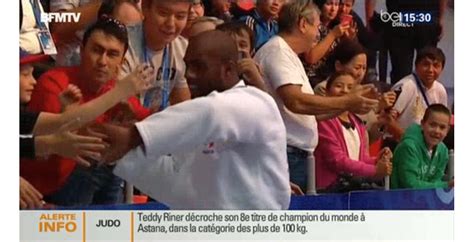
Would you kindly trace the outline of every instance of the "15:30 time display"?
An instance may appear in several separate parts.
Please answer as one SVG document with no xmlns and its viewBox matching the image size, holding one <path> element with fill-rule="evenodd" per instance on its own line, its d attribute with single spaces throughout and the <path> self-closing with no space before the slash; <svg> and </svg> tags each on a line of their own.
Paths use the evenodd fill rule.
<svg viewBox="0 0 474 242">
<path fill-rule="evenodd" d="M 410 13 L 401 13 L 401 22 L 406 23 L 432 23 L 433 20 L 432 15 L 431 13 L 425 12 L 426 13 L 420 12 L 416 12 L 418 13 L 412 12 L 408 12 Z"/>
</svg>

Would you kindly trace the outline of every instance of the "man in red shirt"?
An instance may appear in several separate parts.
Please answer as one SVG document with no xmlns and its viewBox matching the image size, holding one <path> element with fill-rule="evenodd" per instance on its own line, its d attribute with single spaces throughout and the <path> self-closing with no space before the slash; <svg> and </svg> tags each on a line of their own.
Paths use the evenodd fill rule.
<svg viewBox="0 0 474 242">
<path fill-rule="evenodd" d="M 69 84 L 75 84 L 82 92 L 81 104 L 87 102 L 109 91 L 115 84 L 115 79 L 123 60 L 124 55 L 128 47 L 128 38 L 125 26 L 116 20 L 109 18 L 103 18 L 93 25 L 85 32 L 81 49 L 81 65 L 73 67 L 61 67 L 52 69 L 41 76 L 33 93 L 28 107 L 33 111 L 44 111 L 58 114 L 63 108 L 59 97 Z M 111 172 L 113 167 L 102 165 L 98 165 L 88 168 L 77 166 L 75 161 L 57 156 L 51 156 L 47 160 L 39 162 L 30 160 L 21 162 L 20 174 L 31 182 L 41 193 L 45 194 L 45 201 L 55 204 L 65 206 L 74 205 L 107 204 L 120 202 L 122 193 L 121 188 L 122 181 Z M 128 119 L 141 120 L 150 114 L 149 110 L 142 107 L 138 99 L 133 97 L 126 102 L 113 108 L 96 119 L 96 123 L 124 121 L 124 109 L 128 115 Z"/>
</svg>

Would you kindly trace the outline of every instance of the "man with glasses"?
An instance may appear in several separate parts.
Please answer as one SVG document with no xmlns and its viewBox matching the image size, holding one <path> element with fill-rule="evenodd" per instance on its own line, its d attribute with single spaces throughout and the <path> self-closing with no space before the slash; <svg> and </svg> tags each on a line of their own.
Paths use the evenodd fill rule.
<svg viewBox="0 0 474 242">
<path fill-rule="evenodd" d="M 307 184 L 307 159 L 311 157 L 318 141 L 317 125 L 316 120 L 334 117 L 346 110 L 358 113 L 367 112 L 378 104 L 378 100 L 367 98 L 363 96 L 374 91 L 372 86 L 357 87 L 348 95 L 340 97 L 323 97 L 315 96 L 298 55 L 310 50 L 318 36 L 319 18 L 319 9 L 309 0 L 291 1 L 282 7 L 279 16 L 279 34 L 271 39 L 256 53 L 255 58 L 261 67 L 266 84 L 277 103 L 287 130 L 287 151 L 290 174 L 290 181 L 301 187 L 305 192 Z"/>
</svg>

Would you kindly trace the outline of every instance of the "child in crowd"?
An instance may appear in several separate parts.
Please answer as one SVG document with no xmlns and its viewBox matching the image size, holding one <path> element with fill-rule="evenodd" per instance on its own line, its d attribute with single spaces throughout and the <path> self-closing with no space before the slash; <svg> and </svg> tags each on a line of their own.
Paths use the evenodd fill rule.
<svg viewBox="0 0 474 242">
<path fill-rule="evenodd" d="M 254 43 L 255 38 L 254 33 L 247 25 L 242 22 L 230 22 L 232 23 L 227 23 L 217 26 L 217 29 L 225 32 L 230 34 L 230 35 L 234 40 L 236 42 L 240 57 L 238 64 L 239 73 L 241 77 L 245 82 L 248 85 L 254 86 L 262 90 L 266 90 L 264 83 L 261 73 L 260 69 L 256 63 L 252 58 L 253 53 L 255 48 Z"/>
<path fill-rule="evenodd" d="M 391 158 L 392 154 L 390 150 L 385 148 L 381 151 L 377 157 L 370 157 L 367 148 L 366 130 L 361 120 L 355 115 L 347 111 L 342 113 L 337 117 L 323 121 L 318 121 L 319 143 L 315 151 L 316 167 L 316 184 L 318 191 L 329 192 L 346 192 L 358 189 L 366 189 L 371 187 L 370 180 L 379 180 L 386 176 L 391 174 L 392 169 Z M 347 95 L 357 83 L 353 75 L 346 72 L 338 72 L 329 78 L 327 85 L 327 96 L 340 96 Z"/>
<path fill-rule="evenodd" d="M 432 104 L 427 109 L 421 122 L 421 125 L 417 124 L 413 124 L 406 130 L 401 142 L 394 151 L 394 170 L 391 179 L 391 188 L 412 188 L 414 189 L 454 187 L 454 180 L 448 181 L 442 181 L 449 157 L 447 147 L 442 142 L 446 136 L 450 128 L 451 113 L 448 108 L 441 104 Z"/>
</svg>

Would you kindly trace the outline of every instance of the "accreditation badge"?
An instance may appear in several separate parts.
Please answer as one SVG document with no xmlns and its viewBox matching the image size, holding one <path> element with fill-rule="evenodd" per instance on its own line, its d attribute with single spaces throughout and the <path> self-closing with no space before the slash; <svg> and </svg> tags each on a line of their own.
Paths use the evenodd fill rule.
<svg viewBox="0 0 474 242">
<path fill-rule="evenodd" d="M 42 49 L 44 54 L 49 55 L 55 55 L 57 54 L 57 50 L 52 37 L 49 31 L 50 30 L 45 29 L 38 32 L 38 38 Z"/>
</svg>

